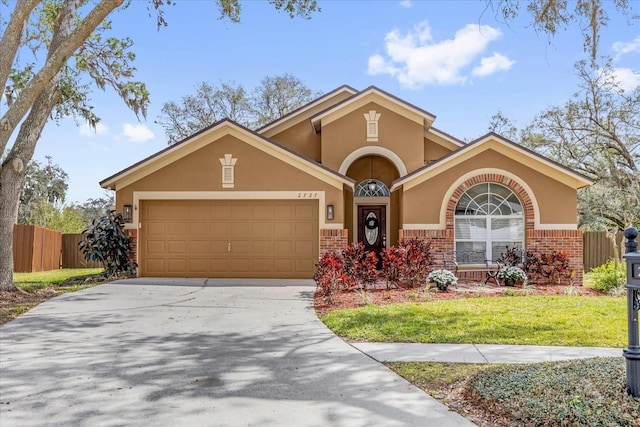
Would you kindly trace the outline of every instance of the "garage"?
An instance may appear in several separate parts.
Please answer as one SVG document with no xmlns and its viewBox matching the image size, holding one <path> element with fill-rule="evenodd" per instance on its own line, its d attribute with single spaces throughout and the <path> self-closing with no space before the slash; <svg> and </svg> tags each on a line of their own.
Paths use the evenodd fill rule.
<svg viewBox="0 0 640 427">
<path fill-rule="evenodd" d="M 273 278 L 309 278 L 313 276 L 314 265 L 318 258 L 318 202 L 314 200 L 149 200 L 141 202 L 140 255 L 140 272 L 142 276 L 161 277 L 250 277 Z"/>
</svg>

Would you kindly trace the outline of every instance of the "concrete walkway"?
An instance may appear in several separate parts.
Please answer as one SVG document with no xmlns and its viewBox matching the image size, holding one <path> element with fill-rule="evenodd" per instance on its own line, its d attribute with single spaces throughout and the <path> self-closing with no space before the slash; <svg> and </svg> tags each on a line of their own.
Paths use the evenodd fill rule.
<svg viewBox="0 0 640 427">
<path fill-rule="evenodd" d="M 38 306 L 19 318 L 0 327 L 0 423 L 1 427 L 24 426 L 333 426 L 468 426 L 474 425 L 331 333 L 316 317 L 312 304 L 313 281 L 201 280 L 136 280 L 116 282 L 57 297 Z"/>
<path fill-rule="evenodd" d="M 575 359 L 598 357 L 622 357 L 622 349 L 614 348 L 593 348 L 550 346 L 492 345 L 480 344 L 429 344 L 407 343 L 354 343 L 353 346 L 374 359 L 381 362 L 438 362 L 461 363 L 522 363 L 551 362 Z"/>
</svg>

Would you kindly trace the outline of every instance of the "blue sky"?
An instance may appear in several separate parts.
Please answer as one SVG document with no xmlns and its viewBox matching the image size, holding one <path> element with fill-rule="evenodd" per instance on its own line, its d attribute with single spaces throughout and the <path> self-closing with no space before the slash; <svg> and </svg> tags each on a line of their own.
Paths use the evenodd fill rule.
<svg viewBox="0 0 640 427">
<path fill-rule="evenodd" d="M 561 32 L 551 41 L 528 26 L 529 17 L 526 13 L 507 25 L 499 21 L 483 0 L 447 1 L 318 1 L 322 10 L 309 20 L 291 19 L 284 13 L 278 13 L 265 2 L 243 2 L 242 23 L 236 24 L 219 20 L 215 4 L 207 1 L 180 1 L 165 11 L 168 27 L 157 30 L 154 19 L 147 14 L 147 2 L 134 0 L 129 8 L 111 15 L 115 34 L 130 37 L 135 41 L 137 79 L 145 82 L 151 94 L 147 120 L 138 121 L 112 91 L 95 91 L 93 97 L 95 110 L 102 120 L 95 132 L 68 119 L 47 125 L 33 157 L 42 162 L 47 154 L 70 175 L 68 202 L 80 202 L 105 195 L 99 181 L 167 146 L 163 129 L 154 123 L 164 103 L 194 92 L 196 85 L 203 80 L 212 83 L 234 81 L 251 90 L 265 77 L 289 73 L 299 78 L 311 89 L 326 92 L 344 84 L 360 89 L 374 85 L 424 109 L 437 116 L 434 126 L 461 139 L 470 140 L 486 133 L 490 117 L 499 110 L 522 127 L 544 108 L 563 104 L 578 89 L 573 64 L 585 56 L 577 27 Z M 640 82 L 635 72 L 640 71 L 640 27 L 637 20 L 632 26 L 612 11 L 610 24 L 601 34 L 600 53 L 613 56 L 624 84 L 631 86 Z"/>
</svg>

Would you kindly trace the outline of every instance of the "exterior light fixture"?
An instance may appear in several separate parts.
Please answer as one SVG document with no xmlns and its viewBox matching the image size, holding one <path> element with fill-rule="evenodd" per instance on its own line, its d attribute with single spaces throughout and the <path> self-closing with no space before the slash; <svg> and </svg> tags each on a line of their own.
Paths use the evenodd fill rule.
<svg viewBox="0 0 640 427">
<path fill-rule="evenodd" d="M 123 218 L 126 223 L 132 222 L 133 216 L 132 218 L 133 210 L 132 205 L 124 205 L 123 208 Z"/>
<path fill-rule="evenodd" d="M 368 185 L 368 187 L 371 193 L 375 193 L 375 192 L 377 188 L 377 183 L 373 180 L 371 180 Z"/>
<path fill-rule="evenodd" d="M 327 220 L 333 220 L 334 218 L 334 205 L 330 204 L 328 206 L 327 204 L 326 212 Z"/>
</svg>

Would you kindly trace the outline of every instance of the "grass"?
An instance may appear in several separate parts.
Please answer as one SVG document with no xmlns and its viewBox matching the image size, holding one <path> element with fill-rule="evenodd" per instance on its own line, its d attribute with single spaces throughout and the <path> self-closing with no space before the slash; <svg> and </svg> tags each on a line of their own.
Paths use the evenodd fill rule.
<svg viewBox="0 0 640 427">
<path fill-rule="evenodd" d="M 63 269 L 44 272 L 24 273 L 14 273 L 14 284 L 24 292 L 4 292 L 0 294 L 0 325 L 19 316 L 35 306 L 61 293 L 73 292 L 93 286 L 102 282 L 94 280 L 90 282 L 85 282 L 86 279 L 98 276 L 102 273 L 103 269 L 99 268 L 89 269 Z"/>
<path fill-rule="evenodd" d="M 336 310 L 322 316 L 321 320 L 338 335 L 349 340 L 378 342 L 463 343 L 487 344 L 554 345 L 600 347 L 625 347 L 627 342 L 626 303 L 624 299 L 612 297 L 552 296 L 517 296 L 506 298 L 474 298 L 379 306 L 371 305 L 354 309 Z"/>
<path fill-rule="evenodd" d="M 634 399 L 626 391 L 624 358 L 596 358 L 563 362 L 515 365 L 469 365 L 426 363 L 387 363 L 388 367 L 406 379 L 465 415 L 470 413 L 494 426 L 640 426 L 640 399 Z"/>
</svg>

